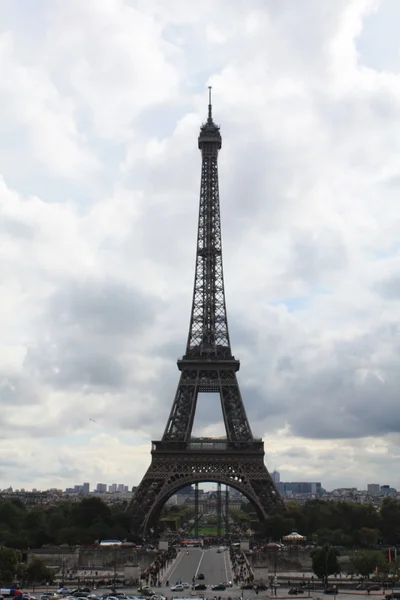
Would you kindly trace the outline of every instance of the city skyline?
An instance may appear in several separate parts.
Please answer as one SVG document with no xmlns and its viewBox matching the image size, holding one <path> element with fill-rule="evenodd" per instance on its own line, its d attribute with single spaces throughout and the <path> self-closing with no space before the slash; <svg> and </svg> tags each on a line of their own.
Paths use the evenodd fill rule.
<svg viewBox="0 0 400 600">
<path fill-rule="evenodd" d="M 173 0 L 167 10 L 161 0 L 142 5 L 135 0 L 46 2 L 32 11 L 14 2 L 1 3 L 0 60 L 3 70 L 0 99 L 0 260 L 2 309 L 0 313 L 0 487 L 71 487 L 78 481 L 127 481 L 138 484 L 149 464 L 151 441 L 162 435 L 179 378 L 175 360 L 185 351 L 192 293 L 200 161 L 196 138 L 207 107 L 207 85 L 213 85 L 214 120 L 223 128 L 224 148 L 219 165 L 225 281 L 232 351 L 241 361 L 239 383 L 254 435 L 264 439 L 268 471 L 279 470 L 283 481 L 321 481 L 330 489 L 380 480 L 400 489 L 400 447 L 398 340 L 400 297 L 399 235 L 400 81 L 396 23 L 400 17 L 400 6 L 393 0 L 339 0 L 334 3 L 256 0 L 241 4 L 204 2 L 194 10 L 181 0 Z M 211 395 L 199 399 L 194 434 L 213 437 L 224 435 L 222 416 Z"/>
<path fill-rule="evenodd" d="M 390 495 L 392 490 L 395 496 L 400 493 L 391 485 L 387 483 L 367 483 L 361 488 L 350 486 L 343 486 L 332 489 L 327 489 L 319 482 L 312 482 L 303 480 L 295 482 L 281 481 L 280 474 L 277 470 L 272 473 L 273 480 L 277 485 L 279 490 L 284 492 L 284 486 L 312 486 L 307 492 L 295 491 L 298 495 L 303 493 L 314 496 L 319 496 L 321 491 L 329 493 L 340 490 L 356 490 L 362 492 L 366 492 L 371 496 Z M 0 491 L 11 490 L 17 492 L 31 492 L 54 491 L 60 491 L 68 494 L 112 494 L 117 493 L 136 492 L 137 485 L 130 486 L 125 484 L 95 482 L 97 483 L 93 485 L 89 482 L 79 484 L 75 484 L 71 487 L 63 489 L 52 487 L 47 489 L 27 488 L 23 487 L 19 488 L 12 486 L 5 488 L 0 487 Z M 218 485 L 214 482 L 205 482 L 201 484 L 202 491 L 207 493 L 216 491 Z M 241 494 L 236 489 L 230 488 L 234 493 Z M 182 493 L 184 490 L 176 493 Z"/>
</svg>

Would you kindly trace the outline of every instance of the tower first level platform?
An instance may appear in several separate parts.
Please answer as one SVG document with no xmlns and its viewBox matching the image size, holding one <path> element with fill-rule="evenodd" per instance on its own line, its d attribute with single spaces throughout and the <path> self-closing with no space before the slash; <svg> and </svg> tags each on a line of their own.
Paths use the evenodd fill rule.
<svg viewBox="0 0 400 600">
<path fill-rule="evenodd" d="M 162 508 L 167 500 L 182 487 L 198 482 L 218 482 L 234 488 L 245 496 L 254 507 L 261 522 L 282 508 L 282 501 L 264 464 L 264 446 L 262 440 L 256 439 L 246 442 L 234 442 L 222 439 L 208 438 L 193 438 L 187 442 L 177 441 L 152 441 L 152 462 L 132 502 L 135 508 L 132 512 L 132 525 L 134 531 L 147 531 L 156 526 Z"/>
</svg>

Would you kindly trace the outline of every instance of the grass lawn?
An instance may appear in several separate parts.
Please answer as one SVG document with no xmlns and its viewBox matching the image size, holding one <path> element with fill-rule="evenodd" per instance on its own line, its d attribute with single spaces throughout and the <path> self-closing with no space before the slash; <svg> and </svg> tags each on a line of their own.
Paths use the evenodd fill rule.
<svg viewBox="0 0 400 600">
<path fill-rule="evenodd" d="M 200 522 L 199 527 L 199 536 L 216 536 L 217 534 L 217 526 L 215 525 L 202 525 Z M 223 525 L 221 528 L 221 534 L 224 535 L 225 533 L 225 528 Z"/>
</svg>

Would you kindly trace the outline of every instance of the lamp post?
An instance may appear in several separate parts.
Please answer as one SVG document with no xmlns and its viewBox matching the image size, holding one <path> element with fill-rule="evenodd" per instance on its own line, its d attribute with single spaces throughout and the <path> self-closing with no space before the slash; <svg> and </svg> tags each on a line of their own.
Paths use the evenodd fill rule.
<svg viewBox="0 0 400 600">
<path fill-rule="evenodd" d="M 325 560 L 325 585 L 328 586 L 328 561 L 331 549 L 331 546 L 328 546 L 327 548 Z"/>
<path fill-rule="evenodd" d="M 116 582 L 117 564 L 117 546 L 115 546 L 114 549 L 114 565 L 113 584 L 113 590 L 115 594 L 116 588 Z"/>
</svg>

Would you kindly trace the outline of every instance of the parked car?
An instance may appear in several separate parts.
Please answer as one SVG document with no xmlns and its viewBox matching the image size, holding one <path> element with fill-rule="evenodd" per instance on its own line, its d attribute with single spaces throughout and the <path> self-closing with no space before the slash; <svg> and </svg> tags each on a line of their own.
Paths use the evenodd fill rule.
<svg viewBox="0 0 400 600">
<path fill-rule="evenodd" d="M 326 588 L 325 588 L 323 592 L 325 594 L 331 594 L 333 595 L 338 593 L 337 587 L 335 586 L 330 586 Z"/>
<path fill-rule="evenodd" d="M 69 588 L 65 587 L 61 587 L 61 588 L 57 590 L 57 594 L 66 595 L 70 594 L 71 592 Z"/>
<path fill-rule="evenodd" d="M 179 592 L 184 591 L 185 588 L 184 587 L 182 584 L 177 584 L 177 585 L 170 587 L 171 591 Z"/>
<path fill-rule="evenodd" d="M 289 595 L 296 595 L 301 594 L 304 592 L 299 588 L 293 587 L 289 589 Z"/>
<path fill-rule="evenodd" d="M 367 589 L 369 589 L 371 591 L 379 591 L 381 590 L 381 586 L 378 584 L 370 584 L 372 585 L 368 585 Z"/>
<path fill-rule="evenodd" d="M 233 586 L 233 585 L 231 581 L 225 581 L 221 583 L 226 586 L 228 588 L 234 587 Z M 267 589 L 266 587 L 262 589 Z M 259 589 L 261 589 L 260 587 Z"/>
<path fill-rule="evenodd" d="M 197 579 L 200 580 L 204 580 L 205 578 L 204 574 L 203 573 L 199 573 L 197 576 Z"/>
<path fill-rule="evenodd" d="M 194 586 L 194 590 L 205 590 L 207 589 L 207 585 L 203 583 L 199 583 Z"/>
</svg>

